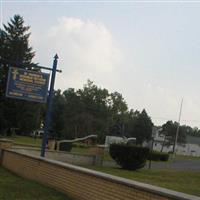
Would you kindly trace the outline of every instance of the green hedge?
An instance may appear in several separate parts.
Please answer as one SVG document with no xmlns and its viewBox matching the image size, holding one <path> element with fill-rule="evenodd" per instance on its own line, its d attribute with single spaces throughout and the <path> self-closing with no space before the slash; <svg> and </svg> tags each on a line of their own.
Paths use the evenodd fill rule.
<svg viewBox="0 0 200 200">
<path fill-rule="evenodd" d="M 169 159 L 169 154 L 167 153 L 155 151 L 151 152 L 150 152 L 148 157 L 149 161 L 150 159 L 154 161 L 168 161 Z"/>
<path fill-rule="evenodd" d="M 144 167 L 149 154 L 149 149 L 145 147 L 138 146 L 132 145 L 129 146 L 124 144 L 112 144 L 110 145 L 110 149 L 109 151 L 111 156 L 123 169 L 134 170 Z"/>
</svg>

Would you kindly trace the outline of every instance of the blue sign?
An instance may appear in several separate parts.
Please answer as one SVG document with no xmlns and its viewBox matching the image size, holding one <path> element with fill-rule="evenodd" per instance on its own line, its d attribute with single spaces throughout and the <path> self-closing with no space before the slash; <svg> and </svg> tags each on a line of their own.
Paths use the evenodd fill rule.
<svg viewBox="0 0 200 200">
<path fill-rule="evenodd" d="M 20 99 L 30 101 L 45 103 L 47 101 L 47 97 L 49 81 L 49 74 L 18 68 L 10 67 L 8 76 L 7 85 L 6 96 L 8 97 Z"/>
</svg>

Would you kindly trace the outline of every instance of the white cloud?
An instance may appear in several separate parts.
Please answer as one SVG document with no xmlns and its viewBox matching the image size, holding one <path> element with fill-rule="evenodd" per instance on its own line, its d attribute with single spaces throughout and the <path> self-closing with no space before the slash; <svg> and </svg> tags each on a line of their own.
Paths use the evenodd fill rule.
<svg viewBox="0 0 200 200">
<path fill-rule="evenodd" d="M 59 88 L 65 89 L 69 87 L 80 87 L 85 83 L 88 78 L 97 81 L 104 78 L 106 79 L 106 74 L 112 74 L 116 69 L 122 58 L 122 54 L 117 46 L 117 44 L 113 37 L 112 33 L 107 29 L 105 25 L 100 22 L 89 20 L 83 20 L 79 18 L 63 17 L 58 20 L 58 24 L 50 28 L 47 33 L 43 33 L 39 36 L 35 35 L 33 37 L 33 41 L 36 47 L 37 47 L 36 51 L 37 53 L 36 57 L 40 62 L 44 61 L 44 62 L 48 59 L 43 54 L 53 55 L 53 52 L 57 52 L 60 58 L 59 61 L 59 65 L 63 72 L 61 75 L 58 75 L 57 84 L 56 86 Z M 41 38 L 39 41 L 36 39 Z M 38 55 L 41 54 L 42 56 Z"/>
</svg>

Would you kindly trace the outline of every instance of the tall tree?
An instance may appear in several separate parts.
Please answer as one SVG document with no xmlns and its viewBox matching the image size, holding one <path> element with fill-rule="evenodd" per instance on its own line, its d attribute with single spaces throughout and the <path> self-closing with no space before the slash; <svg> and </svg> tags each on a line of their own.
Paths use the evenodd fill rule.
<svg viewBox="0 0 200 200">
<path fill-rule="evenodd" d="M 8 39 L 7 44 L 9 47 L 8 55 L 5 57 L 8 58 L 8 59 L 13 61 L 16 63 L 25 63 L 30 64 L 35 54 L 32 50 L 32 47 L 29 46 L 29 41 L 30 33 L 29 31 L 30 27 L 24 25 L 24 21 L 23 17 L 19 15 L 15 15 L 8 23 L 8 25 L 4 25 L 5 33 L 6 31 L 7 41 Z"/>
<path fill-rule="evenodd" d="M 0 86 L 0 95 L 4 95 L 6 86 L 6 79 L 9 66 L 14 66 L 18 65 L 23 68 L 25 66 L 19 65 L 23 63 L 28 65 L 31 64 L 32 58 L 33 58 L 35 54 L 36 53 L 32 51 L 32 47 L 29 46 L 29 41 L 30 33 L 29 31 L 30 27 L 24 25 L 24 18 L 19 15 L 15 15 L 10 21 L 7 25 L 3 25 L 4 30 L 0 29 L 0 70 L 1 74 L 0 79 L 1 79 Z"/>
<path fill-rule="evenodd" d="M 27 133 L 34 129 L 38 127 L 41 121 L 37 119 L 40 118 L 40 111 L 41 107 L 38 103 L 26 102 L 22 100 L 9 99 L 5 97 L 6 82 L 9 66 L 15 67 L 15 66 L 29 69 L 32 63 L 32 59 L 35 54 L 32 49 L 29 45 L 29 36 L 30 38 L 29 26 L 25 26 L 23 17 L 19 15 L 15 15 L 8 23 L 3 25 L 3 29 L 0 30 L 0 91 L 0 106 L 1 110 L 0 115 L 0 119 L 3 119 L 0 128 L 1 133 L 6 131 L 11 128 L 19 128 L 21 132 Z"/>
<path fill-rule="evenodd" d="M 145 110 L 141 112 L 132 110 L 128 111 L 127 105 L 122 95 L 119 92 L 109 93 L 107 89 L 97 87 L 92 81 L 88 80 L 88 82 L 84 85 L 82 89 L 76 90 L 72 88 L 67 89 L 61 95 L 61 91 L 56 91 L 54 99 L 53 112 L 52 128 L 52 132 L 56 133 L 56 137 L 61 138 L 69 138 L 82 137 L 89 134 L 97 134 L 100 142 L 104 142 L 105 136 L 108 135 L 136 137 L 139 145 L 145 140 L 149 140 L 151 136 L 152 124 L 151 120 Z"/>
<path fill-rule="evenodd" d="M 176 135 L 178 124 L 177 122 L 169 121 L 166 122 L 166 123 L 162 125 L 162 129 L 161 133 L 165 135 L 164 147 L 165 146 L 175 145 L 174 144 Z M 179 132 L 177 140 L 178 143 L 183 144 L 186 142 L 187 128 L 184 126 L 180 126 L 179 128 Z"/>
<path fill-rule="evenodd" d="M 143 111 L 140 113 L 137 112 L 135 115 L 136 118 L 134 122 L 133 134 L 131 135 L 134 137 L 136 137 L 136 142 L 137 144 L 141 144 L 145 141 L 146 141 L 150 140 L 152 132 L 152 128 L 153 124 L 150 118 L 145 110 L 141 110 Z"/>
<path fill-rule="evenodd" d="M 83 88 L 76 90 L 72 88 L 65 90 L 62 94 L 60 93 L 55 98 L 53 109 L 52 131 L 58 133 L 57 135 L 59 138 L 62 134 L 62 137 L 67 138 L 81 137 L 90 134 L 98 134 L 102 143 L 106 134 L 115 134 L 113 130 L 114 125 L 121 125 L 123 117 L 127 109 L 127 105 L 124 100 L 121 94 L 117 93 L 109 93 L 107 89 L 97 87 L 92 81 L 88 80 L 86 84 L 84 84 Z M 57 120 L 60 119 L 60 121 Z"/>
<path fill-rule="evenodd" d="M 65 124 L 65 112 L 66 104 L 65 99 L 63 94 L 61 94 L 61 90 L 56 90 L 58 91 L 54 91 L 53 102 L 52 118 L 51 123 L 50 132 L 50 136 L 52 136 L 58 138 L 63 138 L 63 136 L 62 132 L 64 128 Z"/>
</svg>

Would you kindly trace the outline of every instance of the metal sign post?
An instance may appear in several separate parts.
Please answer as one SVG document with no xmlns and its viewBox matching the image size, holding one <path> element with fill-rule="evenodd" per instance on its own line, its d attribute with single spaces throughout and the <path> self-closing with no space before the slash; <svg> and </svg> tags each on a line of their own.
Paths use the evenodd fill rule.
<svg viewBox="0 0 200 200">
<path fill-rule="evenodd" d="M 153 150 L 154 142 L 154 138 L 152 136 L 151 140 L 153 141 L 151 141 L 150 154 L 149 163 L 149 167 L 147 168 L 151 169 L 152 157 Z"/>
<path fill-rule="evenodd" d="M 56 72 L 62 72 L 61 70 L 57 70 L 58 55 L 54 55 L 53 68 L 43 67 L 45 66 L 40 66 L 28 63 L 16 63 L 16 62 L 5 59 L 0 56 L 0 63 L 10 64 L 11 65 L 15 67 L 9 67 L 9 74 L 7 84 L 6 93 L 6 97 L 24 100 L 42 103 L 46 103 L 46 98 L 47 100 L 47 114 L 46 112 L 45 123 L 44 132 L 42 144 L 41 155 L 43 158 L 45 155 L 45 150 L 48 138 L 48 132 L 51 119 L 51 114 L 53 98 L 54 86 Z M 50 86 L 49 94 L 47 99 L 48 84 L 49 82 L 49 74 L 34 71 L 32 68 L 35 68 L 40 70 L 43 69 L 52 71 L 51 81 Z M 22 69 L 23 66 L 26 69 Z"/>
<path fill-rule="evenodd" d="M 43 137 L 41 153 L 41 157 L 45 157 L 45 152 L 46 146 L 48 139 L 48 135 L 49 127 L 51 119 L 51 114 L 53 99 L 53 95 L 55 79 L 57 68 L 58 57 L 57 53 L 54 57 L 53 65 L 52 74 L 51 80 L 49 93 L 47 105 L 47 111 L 45 119 L 44 133 Z"/>
</svg>

